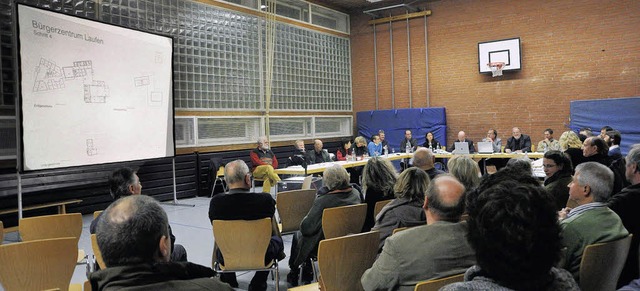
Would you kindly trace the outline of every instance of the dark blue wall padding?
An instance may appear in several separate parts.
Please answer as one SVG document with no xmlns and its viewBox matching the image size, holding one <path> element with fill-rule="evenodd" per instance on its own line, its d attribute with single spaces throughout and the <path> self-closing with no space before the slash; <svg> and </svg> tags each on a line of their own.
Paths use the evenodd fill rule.
<svg viewBox="0 0 640 291">
<path fill-rule="evenodd" d="M 386 138 L 391 148 L 395 149 L 396 152 L 400 151 L 399 146 L 401 141 L 404 137 L 405 130 L 410 129 L 420 146 L 425 142 L 425 134 L 430 131 L 434 132 L 434 137 L 444 146 L 446 146 L 446 117 L 445 108 L 441 107 L 435 108 L 426 108 L 404 109 L 366 111 L 360 112 L 356 114 L 358 135 L 363 136 L 369 140 L 373 134 L 377 134 L 380 129 L 384 129 Z"/>
<path fill-rule="evenodd" d="M 640 97 L 632 97 L 630 98 L 606 99 L 592 100 L 574 101 L 570 102 L 570 125 L 571 129 L 577 132 L 581 127 L 590 127 L 594 132 L 597 135 L 602 127 L 607 125 L 621 132 L 622 139 L 621 148 L 623 155 L 627 155 L 631 145 L 640 143 Z"/>
</svg>

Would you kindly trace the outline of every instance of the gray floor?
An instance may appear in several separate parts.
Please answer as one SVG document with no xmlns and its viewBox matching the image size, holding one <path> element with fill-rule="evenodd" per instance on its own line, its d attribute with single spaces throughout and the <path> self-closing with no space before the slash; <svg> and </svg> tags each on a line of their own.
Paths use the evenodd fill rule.
<svg viewBox="0 0 640 291">
<path fill-rule="evenodd" d="M 208 211 L 210 199 L 205 197 L 199 197 L 187 199 L 179 200 L 178 204 L 186 204 L 195 205 L 194 207 L 188 206 L 172 205 L 167 203 L 163 203 L 163 207 L 167 213 L 172 230 L 176 238 L 176 243 L 182 244 L 186 248 L 189 261 L 198 264 L 211 267 L 211 261 L 213 245 L 213 237 L 211 224 L 208 220 Z M 292 235 L 286 235 L 283 237 L 287 258 L 279 263 L 280 285 L 280 290 L 287 290 L 286 276 L 289 272 L 289 268 L 287 262 L 290 251 Z M 89 226 L 93 218 L 91 214 L 83 215 L 83 231 L 79 243 L 79 248 L 84 249 L 88 254 L 92 254 L 89 232 Z M 235 290 L 247 290 L 249 282 L 253 276 L 253 272 L 237 273 L 239 287 Z M 87 280 L 86 273 L 86 265 L 78 265 L 75 271 L 71 283 L 82 283 Z M 18 241 L 17 232 L 5 234 L 5 243 L 15 242 Z M 275 282 L 270 276 L 268 282 L 268 290 L 275 290 Z M 0 285 L 0 290 L 4 289 Z"/>
</svg>

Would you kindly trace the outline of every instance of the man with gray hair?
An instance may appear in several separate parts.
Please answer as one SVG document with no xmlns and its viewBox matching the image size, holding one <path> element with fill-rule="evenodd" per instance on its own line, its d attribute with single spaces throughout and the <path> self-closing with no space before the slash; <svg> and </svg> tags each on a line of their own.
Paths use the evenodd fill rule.
<svg viewBox="0 0 640 291">
<path fill-rule="evenodd" d="M 573 179 L 569 185 L 569 199 L 579 205 L 573 209 L 566 208 L 560 211 L 559 215 L 561 220 L 560 224 L 562 231 L 562 245 L 567 248 L 564 260 L 564 268 L 572 273 L 575 280 L 579 283 L 579 270 L 583 252 L 585 247 L 591 244 L 616 240 L 626 237 L 629 233 L 623 225 L 620 217 L 605 205 L 611 194 L 614 180 L 613 172 L 604 165 L 594 162 L 587 162 L 579 164 L 576 168 Z"/>
<path fill-rule="evenodd" d="M 364 290 L 413 290 L 418 282 L 436 278 L 440 278 L 462 273 L 468 268 L 475 264 L 475 254 L 466 238 L 467 228 L 466 222 L 461 222 L 460 218 L 464 210 L 464 200 L 465 187 L 451 175 L 444 174 L 435 178 L 429 185 L 427 189 L 423 208 L 427 218 L 427 225 L 413 227 L 393 235 L 387 238 L 381 253 L 371 268 L 364 273 L 361 279 Z"/>
<path fill-rule="evenodd" d="M 257 141 L 258 147 L 250 152 L 250 157 L 252 165 L 252 172 L 254 177 L 260 179 L 264 179 L 263 188 L 263 192 L 270 193 L 271 187 L 281 180 L 277 174 L 274 171 L 278 166 L 277 158 L 270 148 L 270 144 L 268 140 L 265 136 L 261 136 Z"/>
<path fill-rule="evenodd" d="M 640 150 L 640 144 L 635 144 L 628 153 L 625 159 L 625 176 L 627 181 L 631 184 L 612 196 L 607 203 L 607 206 L 617 214 L 621 219 L 623 224 L 628 231 L 633 234 L 631 246 L 627 259 L 627 261 L 618 281 L 618 287 L 628 283 L 632 280 L 637 278 L 639 273 L 638 256 L 638 252 L 640 244 Z"/>
<path fill-rule="evenodd" d="M 270 261 L 275 258 L 282 259 L 284 255 L 283 251 L 284 247 L 283 242 L 274 220 L 275 208 L 275 200 L 267 193 L 254 193 L 250 191 L 251 184 L 249 168 L 243 160 L 234 160 L 226 165 L 224 169 L 224 174 L 229 190 L 227 193 L 220 194 L 213 196 L 210 202 L 209 217 L 209 221 L 218 220 L 255 220 L 265 218 L 272 218 L 273 223 L 271 240 L 265 256 L 265 261 Z M 266 290 L 269 271 L 257 271 L 249 285 L 249 290 Z M 233 287 L 237 289 L 238 285 L 236 278 L 235 273 L 221 273 L 221 281 L 228 283 Z M 222 254 L 218 251 L 216 255 L 219 261 L 223 262 Z"/>
<path fill-rule="evenodd" d="M 436 169 L 434 165 L 435 158 L 430 150 L 426 148 L 422 147 L 416 150 L 413 157 L 413 166 L 421 169 L 425 171 L 428 175 L 431 180 L 432 180 L 437 176 L 446 172 Z"/>
<path fill-rule="evenodd" d="M 225 284 L 214 278 L 215 274 L 213 270 L 207 267 L 185 262 L 170 262 L 170 255 L 171 251 L 168 219 L 166 213 L 158 203 L 151 197 L 140 195 L 132 195 L 120 199 L 111 204 L 104 212 L 103 218 L 98 222 L 96 234 L 99 248 L 107 268 L 90 274 L 89 277 L 93 290 L 113 290 L 117 289 L 138 290 L 233 290 L 229 285 Z"/>
<path fill-rule="evenodd" d="M 315 141 L 314 139 L 314 150 L 308 152 L 308 160 L 309 160 L 311 164 L 318 163 L 331 162 L 331 159 L 328 152 L 327 151 L 323 149 L 323 144 L 321 140 L 320 139 L 316 139 Z"/>
</svg>

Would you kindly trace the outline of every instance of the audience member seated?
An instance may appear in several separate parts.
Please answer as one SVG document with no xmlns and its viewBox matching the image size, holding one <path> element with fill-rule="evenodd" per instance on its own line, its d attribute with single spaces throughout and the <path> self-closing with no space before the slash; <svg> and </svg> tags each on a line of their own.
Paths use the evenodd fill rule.
<svg viewBox="0 0 640 291">
<path fill-rule="evenodd" d="M 375 223 L 375 219 L 374 215 L 375 205 L 378 201 L 386 200 L 394 198 L 394 185 L 396 184 L 397 176 L 396 170 L 389 160 L 383 158 L 375 157 L 368 161 L 364 168 L 362 178 L 362 185 L 364 192 L 365 202 L 367 205 L 367 213 L 362 232 L 366 232 L 371 230 Z"/>
<path fill-rule="evenodd" d="M 613 195 L 607 202 L 607 206 L 619 216 L 625 228 L 633 235 L 630 249 L 625 266 L 618 281 L 618 287 L 628 283 L 633 279 L 638 278 L 639 271 L 638 258 L 638 253 L 640 242 L 640 144 L 635 144 L 626 156 L 626 170 L 625 175 L 627 180 L 631 185 L 624 188 L 618 193 Z"/>
<path fill-rule="evenodd" d="M 431 150 L 431 151 L 435 151 L 441 149 L 441 145 L 435 138 L 433 132 L 430 131 L 425 134 L 425 142 L 422 146 Z"/>
<path fill-rule="evenodd" d="M 509 159 L 505 167 L 507 169 L 521 173 L 524 175 L 533 175 L 533 173 L 530 159 L 526 158 L 513 158 Z"/>
<path fill-rule="evenodd" d="M 591 128 L 587 127 L 584 127 L 579 129 L 579 133 L 578 136 L 581 143 L 584 142 L 585 139 L 589 137 L 594 136 L 593 132 L 592 132 Z"/>
<path fill-rule="evenodd" d="M 378 132 L 378 136 L 380 137 L 380 141 L 382 145 L 384 151 L 385 150 L 389 150 L 388 145 L 388 141 L 386 140 L 386 136 L 384 130 L 380 129 Z"/>
<path fill-rule="evenodd" d="M 314 150 L 308 152 L 308 158 L 311 163 L 311 164 L 318 163 L 330 162 L 332 161 L 327 151 L 323 149 L 323 144 L 321 140 L 317 139 L 315 140 L 314 141 Z"/>
<path fill-rule="evenodd" d="M 560 150 L 560 146 L 558 142 L 558 141 L 553 138 L 553 131 L 551 128 L 547 128 L 544 132 L 544 139 L 538 143 L 538 145 L 536 149 L 537 152 L 546 152 L 550 150 Z"/>
<path fill-rule="evenodd" d="M 464 210 L 464 186 L 454 178 L 444 174 L 433 180 L 427 188 L 423 209 L 427 219 L 427 225 L 414 227 L 390 236 L 387 240 L 380 255 L 371 268 L 364 273 L 361 279 L 364 290 L 401 290 L 412 291 L 418 282 L 436 278 L 440 278 L 462 273 L 468 268 L 475 264 L 475 254 L 466 238 L 467 234 L 467 222 L 460 222 L 460 218 Z"/>
<path fill-rule="evenodd" d="M 390 236 L 394 229 L 402 227 L 410 227 L 425 224 L 426 218 L 422 208 L 424 201 L 424 195 L 430 182 L 429 176 L 422 170 L 415 167 L 411 167 L 401 173 L 398 178 L 394 187 L 395 199 L 388 204 L 384 206 L 380 213 L 376 216 L 376 221 L 372 230 L 376 230 L 380 231 L 380 249 L 382 249 L 386 238 Z"/>
<path fill-rule="evenodd" d="M 274 171 L 278 166 L 278 162 L 276 156 L 270 149 L 270 144 L 266 137 L 263 136 L 258 139 L 258 147 L 250 152 L 250 157 L 252 165 L 252 171 L 254 178 L 263 179 L 263 192 L 270 193 L 271 187 L 281 180 L 279 176 Z"/>
<path fill-rule="evenodd" d="M 471 153 L 475 153 L 476 151 L 472 140 L 466 138 L 466 133 L 463 131 L 459 131 L 457 138 L 452 144 L 449 148 L 448 151 L 453 153 L 455 149 L 455 142 L 467 142 L 469 146 L 468 145 L 470 154 Z"/>
<path fill-rule="evenodd" d="M 599 137 L 604 140 L 606 139 L 607 133 L 607 132 L 615 130 L 612 127 L 608 126 L 603 126 L 600 131 Z"/>
<path fill-rule="evenodd" d="M 545 189 L 554 197 L 556 204 L 556 209 L 559 211 L 566 207 L 569 196 L 569 190 L 568 186 L 572 179 L 573 168 L 569 157 L 560 151 L 553 150 L 545 153 L 543 159 L 543 169 L 546 176 L 544 183 Z"/>
<path fill-rule="evenodd" d="M 449 173 L 459 180 L 465 187 L 467 191 L 473 191 L 478 185 L 480 181 L 480 170 L 477 162 L 467 156 L 455 156 L 448 160 L 447 166 Z"/>
<path fill-rule="evenodd" d="M 434 165 L 435 159 L 432 153 L 432 151 L 426 148 L 418 148 L 414 154 L 413 161 L 413 166 L 414 166 L 423 170 L 428 174 L 430 179 L 434 179 L 437 176 L 446 172 L 436 169 Z"/>
<path fill-rule="evenodd" d="M 505 148 L 505 153 L 511 153 L 513 152 L 518 153 L 527 152 L 531 152 L 531 140 L 529 136 L 521 133 L 521 130 L 517 127 L 513 127 L 512 132 L 512 136 L 508 138 Z"/>
<path fill-rule="evenodd" d="M 620 217 L 605 204 L 611 194 L 614 179 L 612 171 L 604 165 L 594 162 L 585 162 L 575 167 L 575 173 L 569 187 L 569 199 L 575 202 L 578 206 L 572 209 L 566 208 L 559 212 L 562 230 L 562 245 L 567 248 L 565 255 L 564 268 L 571 272 L 576 281 L 579 282 L 579 272 L 583 251 L 587 245 L 621 239 L 629 234 L 623 225 Z"/>
<path fill-rule="evenodd" d="M 611 158 L 612 160 L 616 160 L 622 158 L 622 155 L 620 147 L 621 140 L 621 136 L 620 132 L 616 130 L 612 130 L 612 131 L 607 132 L 608 141 L 609 149 L 608 154 Z"/>
<path fill-rule="evenodd" d="M 124 167 L 116 170 L 111 173 L 108 180 L 111 198 L 115 201 L 123 197 L 134 195 L 141 195 L 142 187 L 137 172 L 128 167 Z M 169 233 L 171 245 L 171 261 L 178 262 L 187 262 L 187 253 L 185 248 L 179 244 L 175 244 L 176 239 L 172 232 L 171 226 L 169 224 Z M 104 211 L 99 216 L 94 219 L 90 225 L 90 233 L 95 235 L 97 226 L 102 218 Z"/>
<path fill-rule="evenodd" d="M 102 218 L 98 223 L 96 231 L 98 245 L 107 268 L 88 274 L 92 290 L 226 290 L 233 290 L 230 286 L 216 279 L 214 271 L 210 268 L 186 262 L 170 262 L 171 244 L 167 214 L 154 198 L 142 195 L 131 195 L 118 200 L 111 204 L 103 213 Z"/>
<path fill-rule="evenodd" d="M 580 139 L 576 133 L 572 131 L 566 131 L 560 136 L 559 143 L 562 151 L 569 156 L 571 161 L 574 168 L 578 165 L 583 162 L 582 147 L 582 143 Z"/>
<path fill-rule="evenodd" d="M 287 166 L 300 165 L 305 166 L 311 164 L 307 155 L 307 154 L 303 140 L 296 140 L 294 144 L 294 149 L 293 153 L 289 158 L 287 162 Z"/>
<path fill-rule="evenodd" d="M 224 170 L 224 174 L 229 190 L 227 193 L 216 195 L 210 200 L 209 217 L 209 222 L 216 220 L 255 220 L 265 218 L 270 218 L 275 219 L 275 200 L 267 193 L 254 193 L 250 191 L 251 185 L 251 177 L 248 166 L 241 160 L 236 160 L 227 164 Z M 275 226 L 272 230 L 272 236 L 265 257 L 266 262 L 273 260 L 275 258 L 284 259 L 284 247 L 282 239 L 277 228 Z M 269 271 L 257 271 L 249 284 L 249 290 L 266 290 Z M 238 287 L 235 273 L 223 273 L 219 276 L 223 282 L 228 283 L 234 288 Z M 221 252 L 218 249 L 216 255 L 221 262 L 225 262 Z"/>
<path fill-rule="evenodd" d="M 323 172 L 323 178 L 324 186 L 317 191 L 317 196 L 311 208 L 300 224 L 300 230 L 294 234 L 289 261 L 290 272 L 287 277 L 287 282 L 293 286 L 297 286 L 300 273 L 300 267 L 304 262 L 302 273 L 302 280 L 305 285 L 313 279 L 313 270 L 310 262 L 310 258 L 316 255 L 319 242 L 324 238 L 322 227 L 322 218 L 323 210 L 327 208 L 358 204 L 363 202 L 362 195 L 358 187 L 349 183 L 349 176 L 345 169 L 339 165 L 332 165 Z"/>
<path fill-rule="evenodd" d="M 383 154 L 382 144 L 380 143 L 380 139 L 378 135 L 373 135 L 372 137 L 372 141 L 370 142 L 369 143 L 367 147 L 368 151 L 368 155 L 371 157 L 379 156 Z"/>
<path fill-rule="evenodd" d="M 583 157 L 585 162 L 597 162 L 604 165 L 608 167 L 612 161 L 608 154 L 608 147 L 604 141 L 604 140 L 598 137 L 589 137 L 584 141 L 582 149 L 583 153 Z"/>
<path fill-rule="evenodd" d="M 350 140 L 348 139 L 344 139 L 341 141 L 341 145 L 340 147 L 336 152 L 336 160 L 339 161 L 347 161 L 350 157 L 351 159 L 351 148 L 352 144 Z"/>
<path fill-rule="evenodd" d="M 440 289 L 446 291 L 471 290 L 555 290 L 580 290 L 568 271 L 553 267 L 558 261 L 561 251 L 561 238 L 553 199 L 532 176 L 517 177 L 507 170 L 503 169 L 494 174 L 486 176 L 477 191 L 477 196 L 473 203 L 468 206 L 468 239 L 476 254 L 477 264 L 466 271 L 463 282 L 450 284 Z"/>
<path fill-rule="evenodd" d="M 502 150 L 502 142 L 501 138 L 499 138 L 496 130 L 494 129 L 490 129 L 487 133 L 487 137 L 483 138 L 482 142 L 491 142 L 492 144 L 494 154 L 495 153 L 500 153 Z"/>
</svg>

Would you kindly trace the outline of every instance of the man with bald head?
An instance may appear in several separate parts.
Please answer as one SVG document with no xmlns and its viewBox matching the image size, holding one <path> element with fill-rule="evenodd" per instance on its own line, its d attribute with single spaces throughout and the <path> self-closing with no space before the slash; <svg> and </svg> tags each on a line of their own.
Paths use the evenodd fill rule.
<svg viewBox="0 0 640 291">
<path fill-rule="evenodd" d="M 434 161 L 435 159 L 432 153 L 429 149 L 421 147 L 421 148 L 417 149 L 413 157 L 413 166 L 414 166 L 423 170 L 429 175 L 430 180 L 432 180 L 437 176 L 446 172 L 439 170 L 434 167 Z"/>
<path fill-rule="evenodd" d="M 508 138 L 505 148 L 505 153 L 514 153 L 531 152 L 531 140 L 529 136 L 521 133 L 521 130 L 517 127 L 512 127 L 512 136 Z"/>
<path fill-rule="evenodd" d="M 361 282 L 365 290 L 413 290 L 418 282 L 464 273 L 466 269 L 475 264 L 475 254 L 466 238 L 467 228 L 466 222 L 461 222 L 460 218 L 464 210 L 464 200 L 465 187 L 452 176 L 445 174 L 435 178 L 428 186 L 423 207 L 427 218 L 427 225 L 414 227 L 390 236 L 386 241 L 380 255 L 372 267 L 363 274 Z"/>
<path fill-rule="evenodd" d="M 308 160 L 309 160 L 311 164 L 318 163 L 331 162 L 331 159 L 327 151 L 324 150 L 322 141 L 320 139 L 316 139 L 315 141 L 314 139 L 314 150 L 309 152 L 308 153 Z"/>
<path fill-rule="evenodd" d="M 98 223 L 96 232 L 98 245 L 107 268 L 91 273 L 89 277 L 93 290 L 113 290 L 118 289 L 139 290 L 233 290 L 229 285 L 225 284 L 214 278 L 215 274 L 212 269 L 191 263 L 170 261 L 171 246 L 167 214 L 159 204 L 151 197 L 140 195 L 132 195 L 120 199 L 111 204 L 103 213 L 103 217 Z"/>
<path fill-rule="evenodd" d="M 449 148 L 448 151 L 450 152 L 454 152 L 455 148 L 455 142 L 467 142 L 469 146 L 469 153 L 475 153 L 475 148 L 472 140 L 466 138 L 466 133 L 463 131 L 459 131 L 457 138 L 454 142 Z"/>
</svg>

